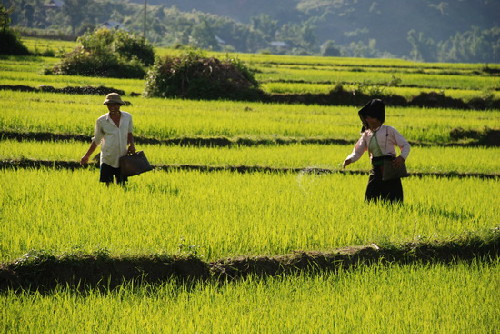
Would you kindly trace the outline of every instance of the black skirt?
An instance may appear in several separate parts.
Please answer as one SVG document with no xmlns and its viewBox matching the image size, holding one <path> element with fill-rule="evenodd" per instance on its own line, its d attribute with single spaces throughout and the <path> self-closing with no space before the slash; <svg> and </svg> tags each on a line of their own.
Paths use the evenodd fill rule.
<svg viewBox="0 0 500 334">
<path fill-rule="evenodd" d="M 384 200 L 388 201 L 392 203 L 403 203 L 404 196 L 403 195 L 403 190 L 401 180 L 400 178 L 387 181 L 382 180 L 383 175 L 382 166 L 377 165 L 373 165 L 368 182 L 366 189 L 365 196 L 365 201 L 368 202 L 373 201 Z"/>
</svg>

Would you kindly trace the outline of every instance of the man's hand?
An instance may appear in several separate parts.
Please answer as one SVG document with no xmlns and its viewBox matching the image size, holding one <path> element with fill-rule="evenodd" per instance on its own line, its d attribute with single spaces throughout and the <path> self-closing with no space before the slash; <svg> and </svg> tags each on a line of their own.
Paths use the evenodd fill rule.
<svg viewBox="0 0 500 334">
<path fill-rule="evenodd" d="M 404 159 L 402 156 L 398 156 L 395 160 L 393 160 L 392 164 L 395 169 L 397 169 L 401 168 L 401 167 L 405 160 Z"/>
<path fill-rule="evenodd" d="M 135 146 L 133 143 L 129 145 L 127 152 L 129 154 L 135 154 Z"/>
</svg>

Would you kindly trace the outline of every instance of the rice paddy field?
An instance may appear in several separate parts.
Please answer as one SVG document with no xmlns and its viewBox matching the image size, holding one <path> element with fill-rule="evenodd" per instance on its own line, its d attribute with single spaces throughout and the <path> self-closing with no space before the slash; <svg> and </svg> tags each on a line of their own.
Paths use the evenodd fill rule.
<svg viewBox="0 0 500 334">
<path fill-rule="evenodd" d="M 402 179 L 405 195 L 404 205 L 363 202 L 370 164 L 367 155 L 344 171 L 341 166 L 359 136 L 358 106 L 291 105 L 225 101 L 196 101 L 129 96 L 132 92 L 143 93 L 144 80 L 43 75 L 43 68 L 59 61 L 54 57 L 9 57 L 0 58 L 0 85 L 54 86 L 101 85 L 125 90 L 124 99 L 132 103 L 121 109 L 133 114 L 137 150 L 144 150 L 151 164 L 158 166 L 258 166 L 270 168 L 239 173 L 227 168 L 206 171 L 162 167 L 130 179 L 126 186 L 106 186 L 98 183 L 99 171 L 93 164 L 80 168 L 65 168 L 63 162 L 75 166 L 89 146 L 96 118 L 107 112 L 102 103 L 105 97 L 0 90 L 0 268 L 45 254 L 76 257 L 87 254 L 103 254 L 116 258 L 147 255 L 191 256 L 208 263 L 240 257 L 276 257 L 297 252 L 331 252 L 346 246 L 396 247 L 406 243 L 453 240 L 458 236 L 498 233 L 500 213 L 500 148 L 491 144 L 477 144 L 478 137 L 500 129 L 500 109 L 468 110 L 427 107 L 387 107 L 386 123 L 395 127 L 413 145 L 406 165 L 412 176 Z M 321 270 L 271 276 L 250 275 L 240 280 L 184 282 L 173 278 L 157 284 L 126 282 L 114 288 L 73 287 L 62 283 L 50 290 L 8 288 L 0 291 L 0 333 L 365 333 L 496 333 L 500 325 L 500 267 L 497 253 L 490 257 L 458 258 L 451 262 L 375 263 L 331 271 Z M 241 59 L 258 68 L 257 78 L 270 93 L 315 93 L 338 82 L 350 85 L 382 84 L 397 77 L 403 84 L 386 88 L 406 96 L 437 89 L 464 100 L 487 93 L 498 96 L 500 77 L 485 72 L 482 64 L 417 64 L 402 60 L 238 55 Z M 29 39 L 28 48 L 70 48 L 72 43 Z M 182 144 L 183 139 L 212 139 L 208 145 Z M 45 167 L 23 167 L 18 163 L 28 161 L 48 161 Z M 221 137 L 235 142 L 230 145 L 217 145 Z M 317 168 L 328 169 L 329 173 L 310 173 Z M 158 53 L 165 54 L 173 51 L 159 48 Z M 470 134 L 458 138 L 456 132 Z"/>
</svg>

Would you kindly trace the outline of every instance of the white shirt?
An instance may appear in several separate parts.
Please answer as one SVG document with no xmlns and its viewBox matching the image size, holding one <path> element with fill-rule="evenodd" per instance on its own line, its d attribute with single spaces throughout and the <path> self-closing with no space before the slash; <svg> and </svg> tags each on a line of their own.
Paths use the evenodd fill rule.
<svg viewBox="0 0 500 334">
<path fill-rule="evenodd" d="M 410 151 L 410 145 L 406 140 L 393 126 L 381 125 L 379 129 L 375 132 L 378 143 L 383 155 L 391 155 L 396 156 L 395 145 L 399 146 L 401 153 L 400 155 L 406 160 Z M 372 130 L 366 130 L 356 144 L 352 154 L 345 159 L 351 159 L 351 163 L 357 161 L 363 155 L 365 151 L 369 149 L 369 145 L 374 133 Z M 373 158 L 373 152 L 370 152 L 370 158 Z"/>
<path fill-rule="evenodd" d="M 119 168 L 119 158 L 127 154 L 127 143 L 128 133 L 132 133 L 133 127 L 132 117 L 129 113 L 121 111 L 121 115 L 118 127 L 111 118 L 108 112 L 97 119 L 95 127 L 95 134 L 93 139 L 96 145 L 101 144 L 100 164 L 106 164 L 116 168 Z"/>
</svg>

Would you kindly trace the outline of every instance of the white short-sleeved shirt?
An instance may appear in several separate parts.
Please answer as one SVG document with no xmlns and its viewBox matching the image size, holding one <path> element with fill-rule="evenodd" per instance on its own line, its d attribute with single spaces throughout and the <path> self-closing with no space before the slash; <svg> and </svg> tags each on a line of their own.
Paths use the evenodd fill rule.
<svg viewBox="0 0 500 334">
<path fill-rule="evenodd" d="M 119 168 L 119 158 L 127 154 L 127 141 L 128 133 L 132 133 L 133 127 L 132 117 L 129 113 L 121 111 L 120 124 L 116 125 L 113 121 L 108 113 L 98 118 L 96 122 L 94 138 L 93 139 L 96 145 L 101 144 L 100 164 L 106 164 L 116 168 Z"/>
</svg>

